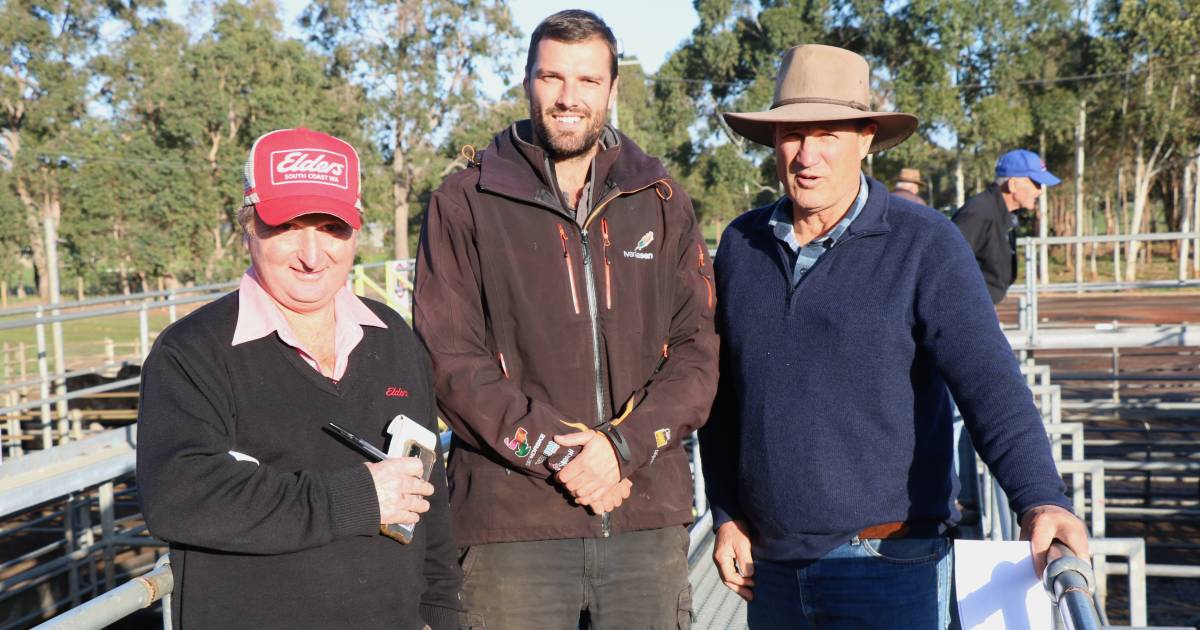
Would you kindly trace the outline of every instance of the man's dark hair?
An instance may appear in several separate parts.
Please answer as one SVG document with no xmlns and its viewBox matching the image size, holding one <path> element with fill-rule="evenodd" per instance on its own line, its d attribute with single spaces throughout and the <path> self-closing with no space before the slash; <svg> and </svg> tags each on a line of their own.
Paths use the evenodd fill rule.
<svg viewBox="0 0 1200 630">
<path fill-rule="evenodd" d="M 612 79 L 617 79 L 618 73 L 617 42 L 610 28 L 600 17 L 589 11 L 573 9 L 558 12 L 546 18 L 536 27 L 531 36 L 524 75 L 528 78 L 536 57 L 538 45 L 544 38 L 567 43 L 580 43 L 597 37 L 602 39 L 608 46 L 611 58 L 610 70 Z"/>
</svg>

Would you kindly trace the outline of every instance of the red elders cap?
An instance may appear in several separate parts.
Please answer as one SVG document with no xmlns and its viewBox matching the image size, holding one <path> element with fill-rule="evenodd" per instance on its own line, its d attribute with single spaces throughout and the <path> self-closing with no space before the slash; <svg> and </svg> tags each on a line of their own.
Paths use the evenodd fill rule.
<svg viewBox="0 0 1200 630">
<path fill-rule="evenodd" d="M 254 205 L 259 218 L 268 225 L 275 226 L 305 214 L 322 213 L 334 215 L 356 229 L 362 227 L 359 158 L 353 147 L 344 141 L 326 134 L 302 128 L 271 131 L 258 138 L 251 149 L 245 168 L 244 205 Z"/>
</svg>

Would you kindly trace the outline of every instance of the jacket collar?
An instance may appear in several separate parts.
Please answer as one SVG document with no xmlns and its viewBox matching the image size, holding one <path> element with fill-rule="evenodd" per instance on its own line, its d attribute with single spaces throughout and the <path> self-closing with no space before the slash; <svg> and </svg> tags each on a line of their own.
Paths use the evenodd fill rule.
<svg viewBox="0 0 1200 630">
<path fill-rule="evenodd" d="M 1000 188 L 997 184 L 993 183 L 988 185 L 985 190 L 989 193 L 994 205 L 998 217 L 1002 219 L 1002 225 L 1008 225 L 1004 221 L 1009 220 L 1007 216 L 1011 214 L 1006 205 Z"/>
<path fill-rule="evenodd" d="M 488 191 L 519 199 L 539 202 L 557 208 L 562 203 L 556 199 L 547 169 L 545 152 L 533 142 L 532 123 L 522 119 L 496 135 L 480 160 L 480 187 Z M 610 126 L 606 126 L 602 138 L 604 148 L 596 155 L 595 163 L 597 189 L 592 196 L 598 200 L 611 189 L 626 191 L 639 189 L 669 177 L 665 168 L 658 160 L 647 155 L 629 138 Z"/>
</svg>

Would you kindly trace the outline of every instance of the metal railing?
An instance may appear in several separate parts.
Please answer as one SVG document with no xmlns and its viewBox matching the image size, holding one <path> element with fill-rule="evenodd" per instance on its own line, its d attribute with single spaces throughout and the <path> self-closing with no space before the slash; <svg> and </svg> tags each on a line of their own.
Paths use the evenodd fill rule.
<svg viewBox="0 0 1200 630">
<path fill-rule="evenodd" d="M 33 328 L 35 332 L 38 377 L 16 383 L 0 384 L 1 391 L 8 394 L 8 404 L 0 403 L 0 420 L 6 420 L 5 434 L 0 443 L 0 454 L 6 446 L 9 456 L 20 457 L 24 453 L 20 413 L 38 409 L 39 422 L 37 428 L 43 450 L 53 446 L 55 426 L 59 427 L 59 444 L 79 437 L 79 432 L 69 430 L 70 401 L 136 384 L 139 379 L 133 378 L 70 392 L 66 391 L 66 379 L 111 368 L 114 362 L 108 361 L 103 365 L 67 371 L 61 328 L 62 323 L 134 313 L 138 313 L 138 335 L 135 349 L 140 363 L 150 351 L 152 337 L 150 311 L 166 308 L 170 324 L 178 319 L 178 307 L 208 302 L 220 297 L 237 286 L 237 281 L 195 287 L 99 298 L 51 305 L 42 304 L 0 311 L 0 318 L 33 313 L 34 317 L 0 320 L 0 331 Z M 367 271 L 386 267 L 387 280 L 411 289 L 411 283 L 399 275 L 412 268 L 411 261 L 357 264 L 347 281 L 359 294 L 374 293 L 369 296 L 385 300 L 395 308 L 410 305 L 370 280 Z M 19 403 L 20 397 L 11 395 L 36 388 L 38 394 Z M 103 308 L 92 307 L 131 301 L 135 303 Z M 80 308 L 87 310 L 65 313 L 61 311 Z M 46 329 L 52 329 L 49 342 Z M 54 362 L 53 371 L 50 364 L 51 355 Z M 201 293 L 185 297 L 188 293 Z"/>
<path fill-rule="evenodd" d="M 174 587 L 174 580 L 167 556 L 163 556 L 153 570 L 124 584 L 120 587 L 36 626 L 36 630 L 78 630 L 103 628 L 155 603 L 169 597 Z M 165 630 L 171 630 L 169 602 L 164 601 L 163 626 Z"/>
<path fill-rule="evenodd" d="M 1121 276 L 1121 244 L 1169 241 L 1191 242 L 1200 239 L 1200 232 L 1175 232 L 1129 235 L 1040 237 L 1027 237 L 1019 240 L 1025 258 L 1025 280 L 1023 302 L 1018 318 L 1020 330 L 1024 334 L 1027 349 L 1039 346 L 1039 322 L 1038 297 L 1040 293 L 1062 291 L 1086 292 L 1093 291 L 1115 291 L 1135 289 L 1195 287 L 1200 286 L 1200 278 L 1192 279 L 1188 277 L 1186 258 L 1181 258 L 1178 278 L 1174 280 L 1144 281 L 1124 281 Z M 1113 243 L 1114 275 L 1113 282 L 1095 282 L 1043 283 L 1039 281 L 1039 251 L 1051 245 L 1095 245 Z"/>
<path fill-rule="evenodd" d="M 1043 575 L 1043 585 L 1054 604 L 1057 613 L 1067 630 L 1100 630 L 1106 623 L 1095 601 L 1095 577 L 1087 561 L 1076 556 L 1063 544 L 1055 542 L 1048 553 L 1048 564 Z"/>
</svg>

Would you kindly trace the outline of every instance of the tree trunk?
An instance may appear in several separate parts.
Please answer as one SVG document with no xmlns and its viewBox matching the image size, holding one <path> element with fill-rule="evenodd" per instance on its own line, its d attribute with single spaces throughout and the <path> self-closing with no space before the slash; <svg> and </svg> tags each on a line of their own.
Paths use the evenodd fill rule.
<svg viewBox="0 0 1200 630">
<path fill-rule="evenodd" d="M 1143 142 L 1139 140 L 1136 147 L 1133 200 L 1133 206 L 1129 234 L 1136 235 L 1140 233 L 1148 203 L 1150 184 L 1150 179 L 1148 175 L 1151 171 L 1146 162 Z M 1136 241 L 1129 241 L 1127 251 L 1125 276 L 1126 280 L 1132 282 L 1137 278 L 1137 257 L 1140 252 L 1140 243 Z"/>
<path fill-rule="evenodd" d="M 1191 231 L 1191 214 L 1190 201 L 1192 173 L 1192 163 L 1186 163 L 1184 169 L 1184 175 L 1181 193 L 1180 214 L 1181 219 L 1179 230 L 1184 233 Z M 1181 282 L 1188 280 L 1189 239 L 1183 237 L 1178 244 L 1178 278 Z"/>
<path fill-rule="evenodd" d="M 1194 164 L 1194 178 L 1192 198 L 1192 229 L 1200 232 L 1200 143 L 1198 143 L 1196 149 Z M 1194 275 L 1200 276 L 1200 237 L 1192 241 L 1192 248 L 1195 253 L 1192 262 L 1192 270 Z"/>
<path fill-rule="evenodd" d="M 402 142 L 402 131 L 397 127 L 395 139 L 395 145 L 392 168 L 393 213 L 394 233 L 393 257 L 398 260 L 406 260 L 410 258 L 409 249 L 408 227 L 409 209 L 408 195 L 410 188 L 406 170 L 406 164 Z"/>
<path fill-rule="evenodd" d="M 48 300 L 49 292 L 47 281 L 48 276 L 46 263 L 45 246 L 41 217 L 43 210 L 30 193 L 25 177 L 18 175 L 14 177 L 18 193 L 25 209 L 25 220 L 27 231 L 27 243 L 30 248 L 33 260 L 36 290 L 43 301 Z"/>
<path fill-rule="evenodd" d="M 1076 159 L 1075 170 L 1075 203 L 1076 235 L 1082 237 L 1084 233 L 1083 222 L 1084 190 L 1085 163 L 1084 146 L 1086 131 L 1086 100 L 1080 100 L 1075 138 Z M 1084 245 L 1080 243 L 1075 246 L 1075 258 L 1076 266 L 1075 275 L 1076 283 L 1082 283 L 1083 251 Z"/>
<path fill-rule="evenodd" d="M 960 146 L 956 152 L 954 167 L 955 189 L 955 208 L 961 208 L 965 203 L 965 186 L 963 168 L 962 151 Z"/>
</svg>

